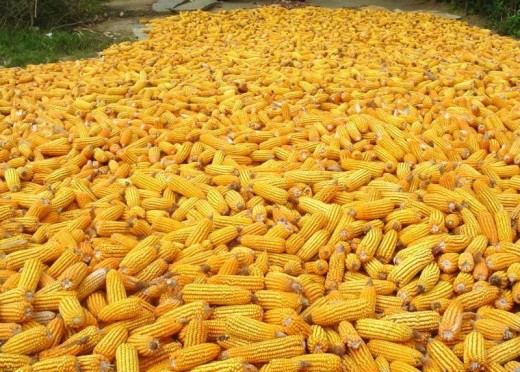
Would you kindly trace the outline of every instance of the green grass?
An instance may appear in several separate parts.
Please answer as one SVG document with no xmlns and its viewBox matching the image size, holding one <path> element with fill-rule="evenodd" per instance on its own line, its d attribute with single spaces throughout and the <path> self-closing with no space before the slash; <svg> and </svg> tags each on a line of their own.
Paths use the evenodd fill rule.
<svg viewBox="0 0 520 372">
<path fill-rule="evenodd" d="M 95 57 L 97 53 L 115 41 L 110 39 L 99 33 L 83 32 L 81 33 L 69 30 L 58 30 L 50 31 L 30 29 L 10 30 L 4 28 L 0 28 L 0 66 L 11 67 L 19 66 L 22 67 L 28 64 L 35 64 L 55 62 L 61 59 L 78 59 L 82 58 Z"/>
</svg>

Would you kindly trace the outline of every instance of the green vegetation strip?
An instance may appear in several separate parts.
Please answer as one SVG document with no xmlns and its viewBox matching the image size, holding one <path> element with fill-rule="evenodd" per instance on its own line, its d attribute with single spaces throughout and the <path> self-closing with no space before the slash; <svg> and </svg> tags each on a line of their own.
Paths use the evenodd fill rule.
<svg viewBox="0 0 520 372">
<path fill-rule="evenodd" d="M 57 30 L 51 31 L 31 29 L 11 30 L 0 27 L 0 67 L 5 67 L 24 66 L 28 64 L 33 64 L 54 62 L 63 59 L 78 59 L 82 58 L 95 57 L 97 53 L 113 43 L 114 41 L 99 33 L 66 31 Z"/>
</svg>

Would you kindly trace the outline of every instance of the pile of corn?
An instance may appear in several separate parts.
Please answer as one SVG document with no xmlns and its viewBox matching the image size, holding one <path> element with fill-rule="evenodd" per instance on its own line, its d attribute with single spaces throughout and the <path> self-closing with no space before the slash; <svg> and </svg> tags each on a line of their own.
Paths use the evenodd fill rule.
<svg viewBox="0 0 520 372">
<path fill-rule="evenodd" d="M 518 371 L 520 367 L 520 250 L 519 233 L 520 197 L 520 49 L 516 41 L 429 14 L 308 8 L 289 11 L 278 7 L 214 14 L 197 12 L 154 21 L 149 40 L 112 46 L 99 59 L 0 70 L 0 235 L 0 371 L 20 371 L 265 371 Z"/>
</svg>

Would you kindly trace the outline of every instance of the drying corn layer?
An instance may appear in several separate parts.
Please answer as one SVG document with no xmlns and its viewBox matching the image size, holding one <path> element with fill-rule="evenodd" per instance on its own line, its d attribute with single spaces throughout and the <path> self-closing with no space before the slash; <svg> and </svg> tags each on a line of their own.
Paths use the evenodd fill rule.
<svg viewBox="0 0 520 372">
<path fill-rule="evenodd" d="M 392 371 L 517 371 L 520 366 L 520 244 L 518 240 L 520 205 L 520 51 L 517 41 L 428 14 L 344 10 L 264 8 L 215 14 L 196 12 L 154 21 L 149 40 L 112 46 L 97 59 L 0 70 L 0 253 L 0 371 L 255 371 Z"/>
</svg>

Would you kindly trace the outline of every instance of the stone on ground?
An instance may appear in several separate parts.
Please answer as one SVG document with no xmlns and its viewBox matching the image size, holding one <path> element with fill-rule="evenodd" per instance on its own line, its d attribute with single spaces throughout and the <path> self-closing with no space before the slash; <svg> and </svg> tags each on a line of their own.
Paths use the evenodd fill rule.
<svg viewBox="0 0 520 372">
<path fill-rule="evenodd" d="M 203 10 L 207 10 L 212 8 L 218 4 L 218 1 L 212 0 L 194 0 L 181 5 L 174 8 L 174 11 L 188 11 Z"/>
<path fill-rule="evenodd" d="M 152 9 L 157 12 L 170 12 L 176 7 L 185 3 L 188 0 L 161 0 L 153 4 Z"/>
</svg>

